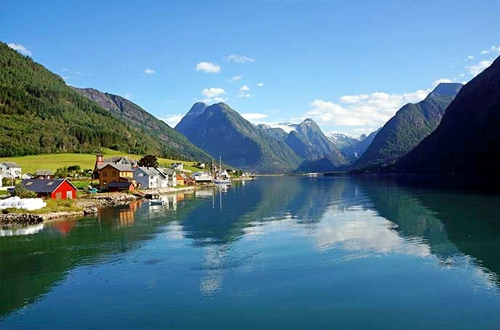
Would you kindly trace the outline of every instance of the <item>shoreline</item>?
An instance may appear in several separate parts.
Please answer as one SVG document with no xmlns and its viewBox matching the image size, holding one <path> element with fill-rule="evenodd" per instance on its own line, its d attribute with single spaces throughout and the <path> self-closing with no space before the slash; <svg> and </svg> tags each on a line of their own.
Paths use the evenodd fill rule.
<svg viewBox="0 0 500 330">
<path fill-rule="evenodd" d="M 0 228 L 9 228 L 28 225 L 34 225 L 53 220 L 59 220 L 65 218 L 71 218 L 89 215 L 96 214 L 100 208 L 103 208 L 129 204 L 135 201 L 145 199 L 145 197 L 136 194 L 116 193 L 101 193 L 96 195 L 87 195 L 81 198 L 75 199 L 75 205 L 82 209 L 77 211 L 59 211 L 42 213 L 32 212 L 14 212 L 4 214 L 0 213 Z M 172 187 L 142 190 L 137 190 L 141 194 L 146 194 L 169 195 L 181 192 L 193 192 L 197 190 L 209 188 L 217 186 L 213 184 L 198 186 L 189 186 L 177 188 Z M 254 180 L 254 178 L 237 178 L 232 181 L 239 181 Z"/>
</svg>

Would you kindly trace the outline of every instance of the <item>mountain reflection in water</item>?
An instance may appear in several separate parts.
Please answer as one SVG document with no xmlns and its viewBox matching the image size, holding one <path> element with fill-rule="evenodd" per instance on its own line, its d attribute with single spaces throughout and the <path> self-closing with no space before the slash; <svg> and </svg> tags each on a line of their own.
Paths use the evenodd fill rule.
<svg viewBox="0 0 500 330">
<path fill-rule="evenodd" d="M 339 323 L 352 321 L 338 301 L 350 302 L 347 307 L 375 313 L 378 305 L 390 304 L 396 310 L 403 299 L 414 306 L 414 310 L 385 317 L 367 324 L 384 328 L 396 320 L 402 324 L 414 321 L 417 312 L 429 314 L 427 299 L 443 309 L 448 294 L 457 295 L 455 303 L 474 298 L 483 309 L 463 311 L 457 327 L 470 325 L 467 321 L 486 328 L 499 318 L 481 318 L 481 311 L 500 306 L 499 278 L 500 270 L 500 225 L 497 220 L 500 204 L 499 196 L 422 188 L 396 180 L 350 177 L 269 177 L 223 189 L 217 188 L 164 197 L 166 206 L 150 206 L 145 202 L 101 210 L 97 216 L 49 223 L 33 229 L 0 230 L 0 309 L 0 326 L 27 328 L 48 308 L 55 309 L 74 294 L 86 306 L 84 311 L 98 319 L 104 304 L 98 297 L 84 293 L 95 290 L 111 298 L 120 297 L 120 305 L 112 305 L 116 314 L 123 308 L 137 308 L 143 312 L 142 322 L 155 324 L 155 310 L 166 309 L 176 314 L 179 328 L 200 326 L 189 318 L 189 309 L 211 313 L 212 327 L 222 327 L 224 318 L 217 308 L 232 310 L 235 317 L 245 318 L 241 304 L 257 313 L 263 308 L 272 311 L 277 318 L 272 320 L 264 316 L 253 323 L 287 327 L 299 325 L 320 328 L 331 325 L 334 315 Z M 423 328 L 452 322 L 451 316 L 430 315 Z M 295 313 L 287 319 L 279 316 L 284 311 L 272 302 L 279 302 Z M 77 317 L 69 317 L 60 324 L 78 328 Z M 111 326 L 133 329 L 133 323 L 122 323 L 118 317 Z M 304 306 L 316 306 L 307 313 Z M 49 328 L 49 323 L 36 326 Z M 93 281 L 93 272 L 100 273 Z"/>
</svg>

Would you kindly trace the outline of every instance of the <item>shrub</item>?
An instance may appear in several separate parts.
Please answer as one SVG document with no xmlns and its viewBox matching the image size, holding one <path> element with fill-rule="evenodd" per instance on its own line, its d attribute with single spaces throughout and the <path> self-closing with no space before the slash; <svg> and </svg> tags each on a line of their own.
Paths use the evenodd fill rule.
<svg viewBox="0 0 500 330">
<path fill-rule="evenodd" d="M 37 194 L 33 191 L 29 190 L 22 185 L 23 184 L 19 184 L 17 185 L 16 185 L 12 193 L 13 196 L 16 196 L 22 198 L 36 198 L 37 196 Z"/>
</svg>

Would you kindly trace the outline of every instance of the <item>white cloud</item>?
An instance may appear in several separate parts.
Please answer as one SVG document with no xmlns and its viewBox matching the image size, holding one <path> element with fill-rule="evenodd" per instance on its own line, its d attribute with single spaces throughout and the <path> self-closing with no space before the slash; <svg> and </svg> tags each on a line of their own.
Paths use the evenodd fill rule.
<svg viewBox="0 0 500 330">
<path fill-rule="evenodd" d="M 148 69 L 144 70 L 144 73 L 149 75 L 157 73 L 156 72 L 156 71 L 152 69 L 146 68 Z"/>
<path fill-rule="evenodd" d="M 474 59 L 474 56 L 472 55 L 470 55 L 466 57 L 468 58 L 466 59 L 470 60 Z"/>
<path fill-rule="evenodd" d="M 181 114 L 170 114 L 172 115 L 168 115 L 163 118 L 159 118 L 163 121 L 169 125 L 169 126 L 174 127 L 178 124 L 183 117 L 183 115 Z"/>
<path fill-rule="evenodd" d="M 240 76 L 235 76 L 231 78 L 227 81 L 232 82 L 237 81 L 242 79 L 242 77 Z"/>
<path fill-rule="evenodd" d="M 204 88 L 201 93 L 203 95 L 209 98 L 218 97 L 218 96 L 226 94 L 226 92 L 224 89 L 220 88 L 210 87 L 212 88 Z"/>
<path fill-rule="evenodd" d="M 250 87 L 246 85 L 243 85 L 239 90 L 239 92 L 245 92 L 250 90 Z"/>
<path fill-rule="evenodd" d="M 436 80 L 435 80 L 432 85 L 434 86 L 432 87 L 434 87 L 440 84 L 441 83 L 452 83 L 453 81 L 451 79 L 447 78 L 440 78 Z"/>
<path fill-rule="evenodd" d="M 261 82 L 256 85 L 259 87 L 263 87 L 264 85 L 265 84 Z"/>
<path fill-rule="evenodd" d="M 492 53 L 500 53 L 500 46 L 492 46 L 490 49 L 481 51 L 480 55 L 484 55 Z"/>
<path fill-rule="evenodd" d="M 242 113 L 241 116 L 247 120 L 250 121 L 256 121 L 268 117 L 268 115 L 267 114 L 259 113 Z"/>
<path fill-rule="evenodd" d="M 229 62 L 234 61 L 232 62 L 240 63 L 255 62 L 255 59 L 251 58 L 248 57 L 243 55 L 232 54 L 228 56 L 223 58 L 223 59 L 225 62 Z"/>
<path fill-rule="evenodd" d="M 33 53 L 24 46 L 22 44 L 8 43 L 8 46 L 13 49 L 25 55 L 32 56 Z"/>
<path fill-rule="evenodd" d="M 245 93 L 239 92 L 241 93 L 238 93 L 237 97 L 242 98 L 249 98 L 253 97 L 253 95 L 249 93 Z"/>
<path fill-rule="evenodd" d="M 390 94 L 382 92 L 377 92 L 370 94 L 346 95 L 339 98 L 339 103 L 320 99 L 317 99 L 311 102 L 311 110 L 306 113 L 301 119 L 311 117 L 320 124 L 327 126 L 333 126 L 350 133 L 368 133 L 372 130 L 382 126 L 405 104 L 418 102 L 425 98 L 431 90 L 430 88 L 425 90 L 418 90 L 412 93 L 394 94 Z"/>
<path fill-rule="evenodd" d="M 216 97 L 212 98 L 205 98 L 200 101 L 202 102 L 210 105 L 211 104 L 223 102 L 224 103 L 228 103 L 226 102 L 230 99 L 222 97 L 221 97 Z"/>
<path fill-rule="evenodd" d="M 201 62 L 196 65 L 196 71 L 201 71 L 207 73 L 219 73 L 221 70 L 220 66 L 216 64 L 209 62 L 204 62 Z"/>
<path fill-rule="evenodd" d="M 475 76 L 482 72 L 485 69 L 491 65 L 493 61 L 487 60 L 483 60 L 476 64 L 468 67 L 467 68 L 472 75 Z"/>
<path fill-rule="evenodd" d="M 124 96 L 124 98 L 125 98 L 129 100 L 131 100 L 134 96 L 134 95 L 130 93 L 126 93 Z"/>
</svg>

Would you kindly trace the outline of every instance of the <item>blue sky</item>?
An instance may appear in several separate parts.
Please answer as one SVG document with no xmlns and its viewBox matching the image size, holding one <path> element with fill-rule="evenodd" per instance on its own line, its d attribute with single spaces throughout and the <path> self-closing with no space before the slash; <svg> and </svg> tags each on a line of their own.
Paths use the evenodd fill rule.
<svg viewBox="0 0 500 330">
<path fill-rule="evenodd" d="M 117 1 L 43 1 L 1 0 L 0 5 L 0 40 L 7 43 L 63 77 L 69 85 L 93 88 L 127 97 L 148 111 L 172 124 L 188 111 L 195 101 L 204 100 L 210 102 L 224 101 L 253 122 L 272 123 L 287 121 L 297 122 L 307 117 L 314 118 L 326 133 L 337 132 L 355 135 L 369 132 L 383 125 L 404 103 L 420 101 L 439 81 L 468 81 L 500 54 L 500 2 L 492 1 L 276 1 Z"/>
</svg>

